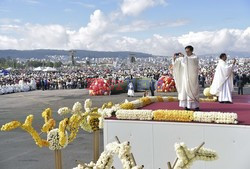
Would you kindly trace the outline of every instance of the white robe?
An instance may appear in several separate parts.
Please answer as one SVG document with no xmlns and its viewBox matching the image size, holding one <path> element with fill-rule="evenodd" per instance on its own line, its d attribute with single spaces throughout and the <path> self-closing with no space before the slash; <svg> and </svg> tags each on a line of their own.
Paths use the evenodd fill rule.
<svg viewBox="0 0 250 169">
<path fill-rule="evenodd" d="M 134 88 L 132 83 L 129 83 L 128 88 L 128 94 L 127 92 L 128 96 L 132 96 L 133 98 L 134 94 Z"/>
<path fill-rule="evenodd" d="M 180 107 L 186 107 L 190 109 L 193 109 L 199 107 L 199 93 L 198 72 L 198 60 L 197 56 L 193 55 L 191 56 L 186 56 L 178 58 L 174 61 L 173 62 L 173 74 L 178 94 L 179 104 Z"/>
<path fill-rule="evenodd" d="M 216 95 L 220 97 L 217 99 L 221 102 L 222 101 L 227 101 L 232 102 L 233 81 L 233 70 L 234 66 L 233 65 L 229 65 L 224 61 L 220 59 L 217 66 L 212 84 L 210 88 L 210 92 L 212 95 Z"/>
</svg>

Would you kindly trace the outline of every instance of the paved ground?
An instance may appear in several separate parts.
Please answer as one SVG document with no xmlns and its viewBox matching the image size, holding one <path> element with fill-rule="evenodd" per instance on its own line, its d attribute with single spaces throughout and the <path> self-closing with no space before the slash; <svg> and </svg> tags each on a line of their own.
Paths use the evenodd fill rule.
<svg viewBox="0 0 250 169">
<path fill-rule="evenodd" d="M 24 121 L 26 116 L 29 114 L 34 114 L 34 126 L 37 130 L 41 128 L 43 121 L 41 113 L 44 109 L 48 107 L 52 108 L 54 112 L 54 117 L 58 122 L 61 118 L 56 113 L 58 108 L 66 106 L 72 107 L 73 104 L 77 101 L 84 103 L 84 99 L 91 98 L 93 101 L 93 105 L 99 107 L 105 102 L 110 101 L 117 103 L 123 102 L 125 99 L 132 100 L 142 96 L 142 93 L 136 93 L 136 97 L 132 98 L 127 98 L 126 94 L 113 95 L 109 97 L 103 96 L 90 97 L 87 90 L 75 89 L 77 90 L 66 90 L 44 91 L 36 91 L 24 93 L 18 93 L 6 95 L 0 95 L 0 126 L 12 120 Z M 47 148 L 40 148 L 36 146 L 32 138 L 25 132 L 19 129 L 17 129 L 11 132 L 0 132 L 0 169 L 54 169 L 54 153 Z M 76 166 L 75 160 L 80 160 L 86 162 L 92 161 L 92 145 L 93 135 L 80 130 L 76 140 L 65 149 L 63 151 L 63 161 L 64 169 L 69 169 Z M 246 94 L 250 94 L 250 87 L 244 90 Z M 42 136 L 46 139 L 46 134 Z M 103 148 L 103 145 L 101 145 L 101 152 Z M 176 93 L 172 93 L 171 95 L 176 95 Z M 102 135 L 101 137 L 101 143 L 102 141 Z"/>
</svg>

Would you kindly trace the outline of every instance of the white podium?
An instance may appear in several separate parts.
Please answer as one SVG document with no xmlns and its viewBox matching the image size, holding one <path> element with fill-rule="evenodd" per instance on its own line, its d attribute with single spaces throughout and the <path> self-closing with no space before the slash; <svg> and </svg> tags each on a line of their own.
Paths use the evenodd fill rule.
<svg viewBox="0 0 250 169">
<path fill-rule="evenodd" d="M 106 119 L 104 122 L 104 146 L 111 142 L 115 141 L 115 136 L 118 136 L 121 142 L 126 141 L 130 141 L 135 159 L 138 165 L 144 165 L 146 169 L 167 169 L 167 163 L 169 160 L 172 164 L 176 157 L 174 146 L 175 143 L 184 142 L 190 148 L 196 147 L 204 141 L 205 143 L 204 147 L 212 149 L 218 153 L 219 159 L 215 161 L 208 162 L 202 161 L 198 161 L 193 164 L 192 169 L 250 169 L 250 126 L 214 124 L 196 123 L 159 122 L 153 121 L 140 121 L 118 120 L 112 120 Z M 115 168 L 121 169 L 121 163 L 116 156 L 114 163 Z"/>
</svg>

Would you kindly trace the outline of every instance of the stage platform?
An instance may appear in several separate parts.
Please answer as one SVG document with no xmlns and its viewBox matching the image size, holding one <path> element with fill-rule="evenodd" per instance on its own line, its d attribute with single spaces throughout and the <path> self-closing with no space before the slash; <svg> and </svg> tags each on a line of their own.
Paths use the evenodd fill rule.
<svg viewBox="0 0 250 169">
<path fill-rule="evenodd" d="M 249 169 L 250 167 L 249 155 L 250 149 L 250 102 L 250 96 L 234 96 L 234 104 L 205 103 L 201 103 L 201 111 L 219 111 L 234 112 L 238 113 L 240 120 L 240 125 L 201 123 L 169 122 L 145 121 L 106 119 L 104 121 L 104 145 L 109 143 L 115 141 L 115 136 L 118 136 L 121 141 L 130 141 L 135 158 L 138 165 L 144 165 L 146 169 L 167 169 L 167 162 L 169 161 L 173 163 L 176 157 L 174 146 L 174 144 L 182 142 L 186 143 L 189 148 L 192 148 L 197 146 L 204 141 L 205 143 L 205 148 L 209 148 L 214 150 L 218 153 L 219 159 L 211 162 L 198 161 L 190 168 L 195 169 L 242 169 Z M 173 102 L 169 103 L 154 103 L 143 108 L 144 109 L 178 109 L 178 102 Z M 115 157 L 114 164 L 115 168 L 122 168 L 120 160 Z"/>
<path fill-rule="evenodd" d="M 218 102 L 204 102 L 200 103 L 200 111 L 209 112 L 213 111 L 228 112 L 233 112 L 238 114 L 239 125 L 250 125 L 250 95 L 245 95 L 241 96 L 235 95 L 233 97 L 233 104 L 222 104 Z M 156 102 L 142 108 L 141 109 L 155 110 L 160 109 L 179 110 L 184 110 L 178 106 L 180 104 L 177 102 Z"/>
</svg>

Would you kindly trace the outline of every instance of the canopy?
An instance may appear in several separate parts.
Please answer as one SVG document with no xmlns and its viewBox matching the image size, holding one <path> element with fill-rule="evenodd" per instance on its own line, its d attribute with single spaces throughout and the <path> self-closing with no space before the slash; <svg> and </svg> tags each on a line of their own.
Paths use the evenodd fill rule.
<svg viewBox="0 0 250 169">
<path fill-rule="evenodd" d="M 34 68 L 33 71 L 40 71 L 44 70 L 40 67 L 36 67 L 38 68 Z"/>
<path fill-rule="evenodd" d="M 57 68 L 47 67 L 42 71 L 47 72 L 54 72 L 58 70 L 56 69 Z"/>
</svg>

